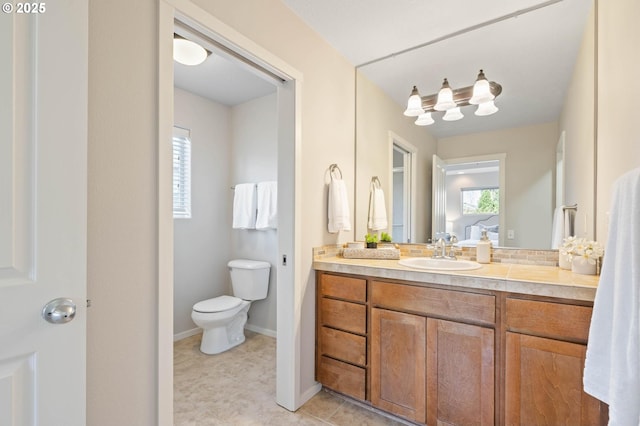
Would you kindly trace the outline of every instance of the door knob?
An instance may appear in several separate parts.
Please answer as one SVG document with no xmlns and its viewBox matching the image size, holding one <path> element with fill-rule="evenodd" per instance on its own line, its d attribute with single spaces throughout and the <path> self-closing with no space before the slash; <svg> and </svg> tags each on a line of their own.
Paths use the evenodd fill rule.
<svg viewBox="0 0 640 426">
<path fill-rule="evenodd" d="M 44 306 L 42 312 L 42 317 L 47 321 L 53 324 L 61 324 L 69 322 L 75 317 L 76 309 L 76 305 L 71 299 L 65 298 L 58 298 L 51 301 Z"/>
</svg>

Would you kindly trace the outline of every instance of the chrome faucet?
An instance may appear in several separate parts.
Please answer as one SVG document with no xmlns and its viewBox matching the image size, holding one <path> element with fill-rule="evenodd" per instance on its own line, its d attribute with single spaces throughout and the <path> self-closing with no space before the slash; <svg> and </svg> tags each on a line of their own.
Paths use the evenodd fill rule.
<svg viewBox="0 0 640 426">
<path fill-rule="evenodd" d="M 440 258 L 444 258 L 446 253 L 446 244 L 443 238 L 439 238 L 434 245 L 432 258 L 436 259 Z"/>
<path fill-rule="evenodd" d="M 455 250 L 456 246 L 454 245 L 458 243 L 458 240 L 456 236 L 452 234 L 450 241 L 450 249 L 449 254 L 445 257 L 449 259 L 456 260 L 457 258 L 455 254 Z"/>
<path fill-rule="evenodd" d="M 456 236 L 452 235 L 450 240 L 450 244 L 448 246 L 443 238 L 439 238 L 434 245 L 429 247 L 433 249 L 433 253 L 432 258 L 437 259 L 445 259 L 456 260 L 455 249 L 455 244 L 457 244 L 458 240 Z M 449 252 L 447 255 L 447 247 L 449 247 Z"/>
</svg>

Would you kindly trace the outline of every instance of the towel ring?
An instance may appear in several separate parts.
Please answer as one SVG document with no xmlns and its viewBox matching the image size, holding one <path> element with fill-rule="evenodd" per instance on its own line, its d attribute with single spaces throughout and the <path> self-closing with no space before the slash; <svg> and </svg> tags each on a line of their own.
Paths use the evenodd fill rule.
<svg viewBox="0 0 640 426">
<path fill-rule="evenodd" d="M 336 171 L 337 170 L 339 174 L 339 178 L 342 179 L 342 173 L 340 169 L 337 164 L 334 163 L 329 166 L 330 175 L 333 180 L 334 175 L 334 171 Z"/>
<path fill-rule="evenodd" d="M 381 188 L 381 183 L 378 177 L 377 176 L 373 176 L 371 179 L 371 185 L 376 188 Z"/>
</svg>

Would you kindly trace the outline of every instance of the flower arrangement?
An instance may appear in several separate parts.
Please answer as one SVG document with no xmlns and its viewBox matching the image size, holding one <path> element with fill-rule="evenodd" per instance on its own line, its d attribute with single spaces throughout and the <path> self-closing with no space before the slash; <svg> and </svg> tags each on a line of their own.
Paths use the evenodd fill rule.
<svg viewBox="0 0 640 426">
<path fill-rule="evenodd" d="M 594 266 L 604 253 L 604 249 L 597 241 L 589 240 L 585 238 L 577 238 L 574 236 L 564 238 L 562 247 L 560 249 L 560 254 L 567 256 L 571 262 L 574 257 L 582 259 Z"/>
</svg>

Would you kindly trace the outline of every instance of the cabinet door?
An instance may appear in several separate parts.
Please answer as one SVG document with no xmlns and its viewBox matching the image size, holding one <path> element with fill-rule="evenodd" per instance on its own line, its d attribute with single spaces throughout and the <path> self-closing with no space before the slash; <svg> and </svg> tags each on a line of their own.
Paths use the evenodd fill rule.
<svg viewBox="0 0 640 426">
<path fill-rule="evenodd" d="M 567 424 L 578 425 L 597 425 L 601 423 L 600 402 L 583 392 L 582 379 L 586 349 L 584 345 L 508 332 L 506 340 L 505 405 L 505 421 L 507 425 L 563 425 Z"/>
<path fill-rule="evenodd" d="M 371 402 L 375 406 L 417 422 L 425 423 L 426 407 L 425 354 L 426 318 L 414 315 L 373 308 L 371 314 Z"/>
<path fill-rule="evenodd" d="M 427 425 L 493 425 L 495 413 L 495 383 L 494 330 L 478 326 L 428 318 L 427 323 Z"/>
</svg>

